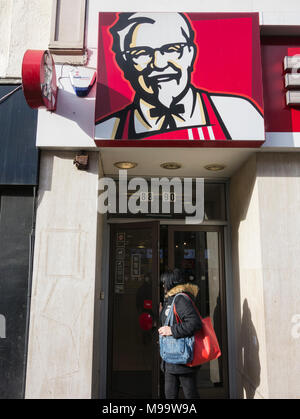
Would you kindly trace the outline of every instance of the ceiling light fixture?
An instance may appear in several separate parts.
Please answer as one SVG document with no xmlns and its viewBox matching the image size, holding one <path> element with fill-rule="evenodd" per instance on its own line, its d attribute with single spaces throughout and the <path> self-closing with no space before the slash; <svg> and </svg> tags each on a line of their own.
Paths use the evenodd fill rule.
<svg viewBox="0 0 300 419">
<path fill-rule="evenodd" d="M 213 171 L 220 171 L 224 170 L 226 166 L 225 165 L 217 164 L 210 164 L 204 167 L 206 170 Z"/>
<path fill-rule="evenodd" d="M 174 170 L 179 169 L 183 166 L 181 164 L 174 162 L 166 162 L 160 165 L 160 167 L 164 169 L 170 170 Z"/>
<path fill-rule="evenodd" d="M 114 163 L 114 166 L 120 169 L 128 170 L 137 167 L 138 164 L 133 162 L 129 162 L 123 161 L 125 162 L 118 162 Z"/>
</svg>

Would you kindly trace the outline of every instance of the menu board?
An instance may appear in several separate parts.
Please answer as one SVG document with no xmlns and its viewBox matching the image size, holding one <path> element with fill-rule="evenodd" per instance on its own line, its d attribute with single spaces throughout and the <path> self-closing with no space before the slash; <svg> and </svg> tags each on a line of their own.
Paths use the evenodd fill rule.
<svg viewBox="0 0 300 419">
<path fill-rule="evenodd" d="M 134 277 L 140 277 L 141 273 L 141 254 L 132 254 L 131 259 L 131 276 Z"/>
<path fill-rule="evenodd" d="M 123 232 L 118 232 L 117 235 L 116 240 L 115 263 L 115 293 L 121 294 L 125 292 L 124 286 L 125 274 L 124 276 L 125 260 L 125 244 L 126 234 Z"/>
</svg>

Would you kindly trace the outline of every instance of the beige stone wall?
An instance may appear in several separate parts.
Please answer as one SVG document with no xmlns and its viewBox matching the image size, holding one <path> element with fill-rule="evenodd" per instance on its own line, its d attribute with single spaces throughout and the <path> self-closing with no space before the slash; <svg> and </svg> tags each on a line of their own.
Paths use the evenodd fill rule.
<svg viewBox="0 0 300 419">
<path fill-rule="evenodd" d="M 45 151 L 41 153 L 41 165 L 36 228 L 35 252 L 32 291 L 26 390 L 26 398 L 91 398 L 93 343 L 94 305 L 96 268 L 97 210 L 98 153 L 90 153 L 90 166 L 88 171 L 78 171 L 73 164 L 74 152 Z"/>
<path fill-rule="evenodd" d="M 257 170 L 259 186 L 260 223 L 261 235 L 261 246 L 266 326 L 266 338 L 268 353 L 268 366 L 269 398 L 300 398 L 300 344 L 299 329 L 300 299 L 300 153 L 262 153 L 257 155 Z M 298 327 L 294 330 L 297 325 L 293 322 L 298 319 Z"/>
<path fill-rule="evenodd" d="M 256 177 L 257 166 L 255 155 L 246 162 L 231 179 L 230 192 L 230 211 L 232 227 L 232 249 L 233 259 L 235 328 L 237 339 L 237 369 L 236 373 L 238 385 L 239 397 L 250 398 L 268 398 L 267 357 L 265 339 L 265 314 L 263 294 L 263 281 L 260 239 L 259 204 L 258 185 Z"/>
<path fill-rule="evenodd" d="M 48 48 L 50 37 L 50 31 L 52 8 L 52 0 L 1 0 L 0 3 L 0 61 L 0 78 L 21 78 L 21 68 L 23 56 L 27 49 L 39 49 L 43 50 Z"/>
<path fill-rule="evenodd" d="M 251 398 L 300 398 L 300 362 L 299 353 L 300 345 L 299 329 L 300 297 L 300 242 L 299 238 L 300 226 L 300 153 L 257 153 L 244 164 L 231 179 L 230 196 L 233 254 L 235 310 L 235 327 L 238 344 L 237 374 L 240 397 Z"/>
</svg>

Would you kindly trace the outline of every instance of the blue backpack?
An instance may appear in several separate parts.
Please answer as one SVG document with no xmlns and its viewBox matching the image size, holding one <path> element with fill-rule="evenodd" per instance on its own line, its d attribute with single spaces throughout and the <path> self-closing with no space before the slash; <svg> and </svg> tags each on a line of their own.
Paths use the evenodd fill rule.
<svg viewBox="0 0 300 419">
<path fill-rule="evenodd" d="M 185 364 L 190 362 L 193 360 L 194 350 L 194 336 L 176 339 L 172 336 L 163 336 L 159 335 L 160 351 L 160 355 L 163 360 L 168 363 L 175 364 Z M 181 295 L 186 296 L 182 293 L 178 293 L 174 298 L 169 312 L 165 322 L 164 326 L 172 326 L 174 321 L 174 307 L 175 301 L 177 296 Z"/>
</svg>

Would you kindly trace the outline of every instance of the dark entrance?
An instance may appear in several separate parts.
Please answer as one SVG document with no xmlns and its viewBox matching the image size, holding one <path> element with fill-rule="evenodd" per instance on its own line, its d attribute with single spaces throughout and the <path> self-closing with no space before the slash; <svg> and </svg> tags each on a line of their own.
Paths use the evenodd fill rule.
<svg viewBox="0 0 300 419">
<path fill-rule="evenodd" d="M 157 398 L 159 394 L 158 382 L 159 376 L 159 355 L 157 351 L 157 334 L 159 298 L 159 268 L 158 264 L 159 238 L 159 222 L 146 222 L 148 223 L 118 224 L 111 226 L 110 298 L 109 322 L 110 326 L 110 333 L 108 346 L 109 362 L 108 369 L 109 373 L 108 390 L 109 398 Z"/>
<path fill-rule="evenodd" d="M 199 287 L 199 304 L 202 316 L 211 316 L 221 346 L 222 356 L 219 360 L 203 365 L 198 371 L 197 379 L 200 395 L 204 398 L 228 398 L 227 349 L 223 237 L 223 228 L 212 226 L 160 226 L 159 222 L 136 223 L 111 224 L 110 287 L 108 359 L 108 398 L 164 398 L 163 381 L 159 366 L 160 362 L 157 331 L 159 304 L 163 297 L 159 275 L 168 268 L 180 268 L 187 281 L 196 283 Z"/>
<path fill-rule="evenodd" d="M 33 242 L 34 198 L 34 191 L 32 187 L 14 187 L 6 188 L 0 187 L 0 256 L 0 399 L 24 399 L 25 377 L 25 372 L 27 353 L 28 323 L 32 260 Z"/>
</svg>

